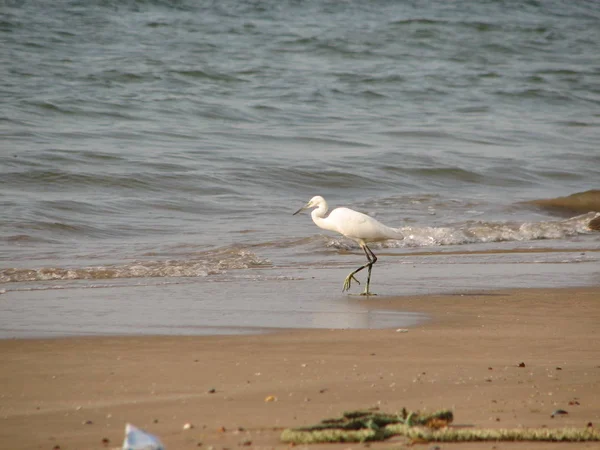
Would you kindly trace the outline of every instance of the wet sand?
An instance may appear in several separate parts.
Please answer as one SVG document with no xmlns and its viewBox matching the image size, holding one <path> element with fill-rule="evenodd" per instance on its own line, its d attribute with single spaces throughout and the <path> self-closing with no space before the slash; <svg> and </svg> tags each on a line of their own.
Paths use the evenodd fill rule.
<svg viewBox="0 0 600 450">
<path fill-rule="evenodd" d="M 557 288 L 600 285 L 599 252 L 594 236 L 589 236 L 589 247 L 565 248 L 550 248 L 546 241 L 521 243 L 522 248 L 514 248 L 514 244 L 491 248 L 480 245 L 465 249 L 451 247 L 435 252 L 416 250 L 397 252 L 387 249 L 378 250 L 379 261 L 373 271 L 372 290 L 379 294 L 378 301 L 366 301 L 358 295 L 365 286 L 353 285 L 349 296 L 341 291 L 343 279 L 364 260 L 364 255 L 355 253 L 332 255 L 338 259 L 330 263 L 303 263 L 250 270 L 235 271 L 209 277 L 136 278 L 120 280 L 52 280 L 35 283 L 6 283 L 0 291 L 0 338 L 47 338 L 89 335 L 179 335 L 252 334 L 277 329 L 369 329 L 413 326 L 423 321 L 422 310 L 409 311 L 399 307 L 381 309 L 387 298 L 434 295 L 445 293 L 465 293 L 504 289 Z M 364 282 L 365 274 L 358 278 Z"/>
<path fill-rule="evenodd" d="M 595 189 L 582 192 L 575 193 L 568 196 L 546 199 L 533 200 L 525 203 L 533 205 L 539 208 L 547 210 L 562 215 L 569 216 L 575 213 L 586 213 L 592 211 L 600 211 L 600 190 Z"/>
<path fill-rule="evenodd" d="M 246 446 L 257 448 L 287 448 L 278 439 L 283 428 L 312 424 L 324 418 L 337 416 L 347 410 L 377 407 L 386 413 L 403 409 L 429 411 L 452 407 L 457 424 L 479 427 L 527 427 L 600 426 L 600 344 L 600 288 L 530 289 L 447 295 L 373 298 L 359 301 L 377 303 L 379 308 L 428 313 L 432 320 L 403 330 L 297 330 L 258 335 L 216 336 L 98 337 L 0 340 L 2 367 L 0 374 L 0 441 L 5 449 L 85 449 L 120 448 L 127 421 L 158 435 L 168 449 L 200 448 L 231 449 Z M 488 443 L 437 444 L 442 448 L 481 449 L 546 449 L 597 448 L 598 443 Z M 373 448 L 399 447 L 407 442 L 399 437 L 386 442 L 369 444 Z M 338 444 L 312 448 L 362 448 L 365 444 Z M 550 418 L 556 409 L 566 410 L 568 414 Z M 182 429 L 189 422 L 194 428 Z"/>
</svg>

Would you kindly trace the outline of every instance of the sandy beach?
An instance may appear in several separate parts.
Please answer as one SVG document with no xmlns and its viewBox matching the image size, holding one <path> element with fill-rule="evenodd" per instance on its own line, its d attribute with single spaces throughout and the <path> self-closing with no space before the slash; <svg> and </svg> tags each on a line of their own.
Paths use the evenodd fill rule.
<svg viewBox="0 0 600 450">
<path fill-rule="evenodd" d="M 0 450 L 122 450 L 127 423 L 158 436 L 167 450 L 290 450 L 289 431 L 360 409 L 399 416 L 405 410 L 427 414 L 442 411 L 455 420 L 444 430 L 577 430 L 597 442 L 482 442 L 454 443 L 408 440 L 375 423 L 380 441 L 292 446 L 308 450 L 378 450 L 414 447 L 425 450 L 600 450 L 600 164 L 599 61 L 600 0 L 579 2 L 317 1 L 70 0 L 66 1 L 4 1 L 0 7 L 3 95 L 0 175 Z"/>
<path fill-rule="evenodd" d="M 221 336 L 91 337 L 47 339 L 1 339 L 2 369 L 0 373 L 0 440 L 4 449 L 87 449 L 120 448 L 127 421 L 159 436 L 168 449 L 202 448 L 229 449 L 245 446 L 256 448 L 287 448 L 279 439 L 282 429 L 316 423 L 323 418 L 339 416 L 343 411 L 377 407 L 383 412 L 396 412 L 404 408 L 429 412 L 448 407 L 454 411 L 456 424 L 477 427 L 577 427 L 600 426 L 600 353 L 597 338 L 600 328 L 600 288 L 530 289 L 433 296 L 369 298 L 361 301 L 377 302 L 380 308 L 428 313 L 432 320 L 406 329 L 362 330 L 298 330 L 256 335 Z M 531 449 L 598 448 L 598 443 L 486 443 L 438 444 L 440 448 Z M 399 447 L 410 443 L 395 437 L 391 441 L 368 443 L 373 448 Z M 367 444 L 314 445 L 311 447 L 360 448 Z M 550 417 L 556 409 L 567 410 L 568 414 Z M 420 447 L 434 448 L 433 442 Z"/>
</svg>

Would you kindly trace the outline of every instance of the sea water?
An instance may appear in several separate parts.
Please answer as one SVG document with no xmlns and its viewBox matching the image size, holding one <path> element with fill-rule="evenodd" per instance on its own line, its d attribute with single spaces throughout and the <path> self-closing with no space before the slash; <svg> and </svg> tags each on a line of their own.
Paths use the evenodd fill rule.
<svg viewBox="0 0 600 450">
<path fill-rule="evenodd" d="M 597 264 L 600 237 L 587 227 L 599 209 L 541 208 L 529 202 L 600 188 L 600 64 L 597 50 L 600 39 L 600 3 L 549 1 L 424 2 L 299 0 L 295 1 L 42 0 L 33 2 L 3 2 L 0 6 L 0 209 L 0 323 L 6 330 L 19 320 L 26 335 L 47 296 L 32 292 L 64 290 L 89 299 L 88 288 L 109 286 L 116 303 L 104 326 L 113 320 L 124 297 L 142 295 L 134 287 L 192 283 L 194 292 L 211 292 L 212 298 L 235 298 L 231 311 L 248 309 L 242 292 L 284 299 L 266 311 L 293 309 L 285 298 L 295 280 L 315 279 L 335 292 L 334 309 L 345 273 L 364 261 L 357 243 L 318 229 L 307 216 L 290 215 L 314 195 L 323 195 L 332 205 L 355 208 L 403 231 L 405 240 L 372 245 L 377 255 L 384 251 L 373 277 L 387 295 L 419 292 L 420 276 L 386 274 L 379 265 L 391 260 L 400 267 L 432 263 L 418 253 L 433 252 L 444 271 L 468 258 L 474 266 L 499 262 L 497 252 L 544 249 L 560 251 L 505 255 L 502 264 L 571 263 Z M 458 282 L 469 270 L 451 272 L 439 288 L 473 286 Z M 577 284 L 598 283 L 597 271 L 591 268 Z M 193 294 L 184 290 L 174 295 L 202 308 Z M 240 316 L 216 321 L 220 326 L 242 326 Z M 146 301 L 160 323 L 164 305 Z M 319 281 L 321 267 L 336 273 Z M 600 204 L 598 192 L 588 192 L 592 204 Z M 73 307 L 73 296 L 66 296 L 60 304 Z M 247 326 L 264 326 L 258 318 Z M 210 307 L 218 314 L 221 301 Z"/>
</svg>

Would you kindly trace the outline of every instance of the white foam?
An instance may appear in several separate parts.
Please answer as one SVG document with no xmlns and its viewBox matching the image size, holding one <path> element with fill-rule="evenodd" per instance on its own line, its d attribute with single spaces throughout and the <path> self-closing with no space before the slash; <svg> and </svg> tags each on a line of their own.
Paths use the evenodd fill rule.
<svg viewBox="0 0 600 450">
<path fill-rule="evenodd" d="M 404 240 L 392 240 L 373 245 L 373 247 L 388 248 L 424 247 L 512 241 L 522 241 L 546 239 L 560 239 L 572 236 L 594 233 L 588 227 L 589 221 L 600 215 L 600 213 L 589 213 L 565 220 L 524 223 L 514 223 L 506 222 L 498 223 L 478 221 L 470 222 L 452 227 L 403 227 L 398 229 L 405 235 Z M 328 246 L 345 249 L 356 248 L 356 244 L 344 238 L 336 238 L 328 241 Z"/>
<path fill-rule="evenodd" d="M 101 280 L 127 278 L 184 277 L 205 277 L 209 275 L 220 274 L 230 270 L 242 269 L 271 264 L 268 260 L 260 258 L 252 252 L 237 248 L 225 248 L 217 251 L 207 252 L 186 260 L 141 260 L 126 264 L 76 268 L 48 267 L 28 269 L 12 268 L 0 270 L 0 282 L 50 281 L 57 280 Z"/>
</svg>

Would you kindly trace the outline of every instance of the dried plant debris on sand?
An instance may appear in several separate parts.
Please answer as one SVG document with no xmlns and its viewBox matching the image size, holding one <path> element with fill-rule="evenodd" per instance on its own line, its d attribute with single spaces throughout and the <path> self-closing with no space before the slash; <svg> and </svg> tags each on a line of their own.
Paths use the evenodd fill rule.
<svg viewBox="0 0 600 450">
<path fill-rule="evenodd" d="M 428 414 L 408 411 L 404 409 L 399 414 L 387 414 L 374 411 L 356 411 L 344 413 L 342 417 L 337 419 L 326 419 L 315 425 L 311 426 L 284 430 L 281 436 L 281 441 L 297 444 L 325 443 L 330 442 L 358 442 L 384 440 L 394 436 L 403 436 L 410 439 L 422 441 L 452 442 L 467 441 L 560 441 L 567 442 L 590 441 L 600 441 L 600 431 L 591 427 L 581 428 L 561 428 L 557 429 L 541 428 L 491 429 L 461 428 L 452 427 L 453 413 L 447 409 Z"/>
</svg>

